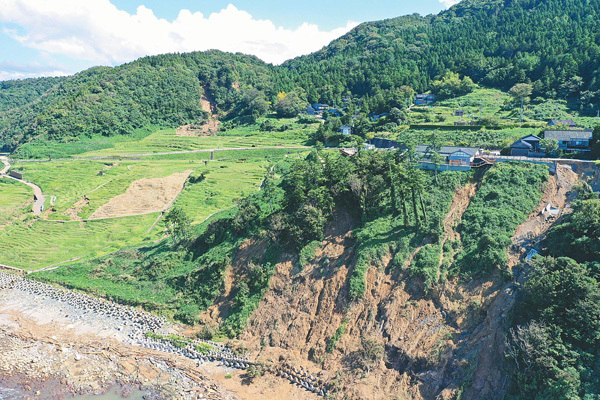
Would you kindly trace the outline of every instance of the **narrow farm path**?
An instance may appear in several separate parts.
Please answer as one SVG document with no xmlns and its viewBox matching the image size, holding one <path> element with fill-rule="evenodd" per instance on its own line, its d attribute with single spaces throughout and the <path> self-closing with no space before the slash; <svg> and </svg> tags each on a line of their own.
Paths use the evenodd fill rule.
<svg viewBox="0 0 600 400">
<path fill-rule="evenodd" d="M 1 156 L 0 159 L 4 165 L 4 168 L 0 171 L 0 175 L 5 175 L 10 167 L 10 165 L 6 156 Z"/>
<path fill-rule="evenodd" d="M 45 197 L 42 192 L 41 188 L 34 184 L 30 182 L 7 175 L 7 173 L 11 166 L 9 162 L 7 157 L 3 156 L 0 159 L 5 166 L 0 173 L 0 177 L 6 177 L 10 179 L 16 180 L 34 189 L 34 198 L 33 211 L 34 215 L 40 215 L 43 210 L 43 206 L 45 201 Z"/>
</svg>

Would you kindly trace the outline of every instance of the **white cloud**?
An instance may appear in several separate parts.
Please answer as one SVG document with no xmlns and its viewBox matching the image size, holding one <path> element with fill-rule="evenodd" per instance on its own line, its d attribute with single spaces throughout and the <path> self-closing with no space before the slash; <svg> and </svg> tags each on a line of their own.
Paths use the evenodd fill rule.
<svg viewBox="0 0 600 400">
<path fill-rule="evenodd" d="M 68 75 L 64 66 L 50 62 L 45 64 L 37 62 L 25 63 L 20 63 L 7 61 L 5 62 L 0 62 L 0 81 L 9 80 L 30 78 L 42 76 L 63 76 Z"/>
<path fill-rule="evenodd" d="M 460 0 L 439 0 L 446 8 L 450 8 L 452 6 L 462 1 Z"/>
<path fill-rule="evenodd" d="M 108 0 L 0 0 L 0 22 L 15 24 L 20 27 L 19 31 L 4 29 L 4 32 L 23 45 L 49 53 L 102 64 L 116 64 L 130 61 L 142 56 L 165 53 L 215 49 L 232 52 L 239 52 L 256 55 L 265 61 L 277 64 L 294 57 L 315 51 L 356 26 L 356 22 L 348 22 L 346 26 L 329 31 L 322 31 L 315 25 L 305 23 L 293 30 L 278 27 L 269 20 L 258 20 L 248 13 L 231 5 L 222 10 L 207 17 L 201 13 L 182 10 L 174 21 L 157 18 L 153 11 L 141 5 L 133 15 L 119 9 Z"/>
</svg>

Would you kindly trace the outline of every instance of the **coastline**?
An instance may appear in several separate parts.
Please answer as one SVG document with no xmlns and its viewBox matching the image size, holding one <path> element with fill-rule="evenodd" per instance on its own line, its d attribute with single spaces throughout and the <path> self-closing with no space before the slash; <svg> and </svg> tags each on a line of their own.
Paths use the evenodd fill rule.
<svg viewBox="0 0 600 400">
<path fill-rule="evenodd" d="M 72 398 L 77 395 L 100 394 L 116 388 L 125 396 L 140 391 L 145 393 L 144 398 L 149 400 L 176 399 L 192 400 L 201 399 L 234 399 L 204 373 L 194 361 L 176 355 L 138 346 L 132 338 L 139 334 L 137 324 L 120 321 L 114 316 L 103 312 L 102 307 L 93 306 L 83 309 L 74 304 L 31 291 L 22 289 L 19 285 L 6 284 L 7 273 L 1 272 L 5 284 L 0 286 L 0 387 L 4 387 L 4 397 L 10 400 L 11 389 L 16 389 L 20 399 L 61 399 Z"/>
</svg>

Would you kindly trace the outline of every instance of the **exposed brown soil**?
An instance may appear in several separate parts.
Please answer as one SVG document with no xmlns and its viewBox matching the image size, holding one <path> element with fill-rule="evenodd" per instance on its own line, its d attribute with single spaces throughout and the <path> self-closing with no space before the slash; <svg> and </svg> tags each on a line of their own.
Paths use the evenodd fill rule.
<svg viewBox="0 0 600 400">
<path fill-rule="evenodd" d="M 200 101 L 202 110 L 209 114 L 209 118 L 201 123 L 195 123 L 181 126 L 176 129 L 176 136 L 211 136 L 215 135 L 219 132 L 220 124 L 218 118 L 216 106 L 206 87 L 204 89 L 204 93 Z"/>
<path fill-rule="evenodd" d="M 391 255 L 383 257 L 378 266 L 371 267 L 366 274 L 366 291 L 363 300 L 357 304 L 347 303 L 348 280 L 354 264 L 353 220 L 347 215 L 340 215 L 326 228 L 326 237 L 313 259 L 301 270 L 295 256 L 285 255 L 277 266 L 268 291 L 240 340 L 251 352 L 253 358 L 302 367 L 343 389 L 335 398 L 355 399 L 452 399 L 458 392 L 458 385 L 466 376 L 472 376 L 473 385 L 462 393 L 465 399 L 500 399 L 506 393 L 508 382 L 503 353 L 504 333 L 508 327 L 508 316 L 514 303 L 516 286 L 497 273 L 488 280 L 463 281 L 453 279 L 437 286 L 427 293 L 421 281 L 410 277 L 405 268 L 391 269 Z M 549 203 L 558 208 L 568 208 L 568 192 L 578 177 L 569 170 L 559 166 L 559 176 L 551 177 L 538 210 L 516 232 L 513 250 L 524 244 L 523 238 L 542 235 L 553 222 L 538 213 Z M 243 269 L 243 265 L 264 252 L 266 243 L 262 241 L 248 241 L 234 258 L 232 269 L 226 280 L 226 291 L 211 311 L 204 315 L 206 322 L 216 324 L 231 299 L 230 287 Z M 456 228 L 478 187 L 474 182 L 456 191 L 449 213 L 444 220 L 444 241 L 461 238 Z M 374 340 L 384 346 L 386 355 L 368 370 L 360 367 L 362 337 Z M 345 331 L 331 353 L 325 351 L 328 342 L 345 320 Z M 272 384 L 266 376 L 264 381 L 257 381 L 253 388 L 262 394 Z M 241 378 L 232 377 L 224 386 L 242 388 Z M 246 397 L 240 392 L 240 398 L 254 399 L 259 397 Z M 515 261 L 524 251 L 517 251 Z"/>
<path fill-rule="evenodd" d="M 68 216 L 69 216 L 70 220 L 75 221 L 79 221 L 82 219 L 79 215 L 79 214 L 83 209 L 85 207 L 90 204 L 89 203 L 89 199 L 85 196 L 83 196 L 83 197 L 72 205 L 73 206 L 69 208 L 63 213 Z"/>
<path fill-rule="evenodd" d="M 97 209 L 90 217 L 90 219 L 95 219 L 137 215 L 146 213 L 164 211 L 177 197 L 183 188 L 188 176 L 194 170 L 188 170 L 182 173 L 176 173 L 164 178 L 154 178 L 142 179 L 132 182 L 126 192 L 113 198 L 106 204 Z"/>
<path fill-rule="evenodd" d="M 516 300 L 516 293 L 524 278 L 521 273 L 515 282 L 504 282 L 500 276 L 489 284 L 489 294 L 482 299 L 480 310 L 484 318 L 479 318 L 480 322 L 471 333 L 458 342 L 454 354 L 452 364 L 445 373 L 443 384 L 450 388 L 455 381 L 455 376 L 471 375 L 472 384 L 463 391 L 461 399 L 503 399 L 509 387 L 509 372 L 504 357 L 505 334 L 508 330 L 510 321 L 509 316 Z M 579 179 L 569 166 L 559 166 L 557 176 L 550 176 L 543 197 L 537 209 L 529 216 L 528 220 L 517 228 L 513 240 L 513 245 L 509 252 L 509 260 L 511 268 L 519 263 L 528 248 L 537 246 L 547 231 L 557 220 L 541 214 L 541 210 L 549 203 L 564 213 L 570 213 L 569 203 L 572 198 L 568 195 L 572 187 Z"/>
</svg>

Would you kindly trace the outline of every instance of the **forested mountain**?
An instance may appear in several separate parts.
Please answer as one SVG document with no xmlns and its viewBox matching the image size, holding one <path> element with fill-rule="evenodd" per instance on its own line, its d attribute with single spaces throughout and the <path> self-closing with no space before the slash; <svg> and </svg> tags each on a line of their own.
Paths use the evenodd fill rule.
<svg viewBox="0 0 600 400">
<path fill-rule="evenodd" d="M 10 104 L 0 100 L 0 144 L 9 150 L 23 142 L 41 136 L 51 139 L 71 140 L 82 136 L 126 134 L 145 125 L 176 126 L 202 119 L 204 113 L 200 101 L 206 89 L 211 94 L 218 108 L 223 111 L 229 111 L 244 97 L 245 107 L 236 109 L 236 115 L 252 114 L 254 107 L 262 107 L 261 112 L 265 113 L 267 105 L 263 93 L 270 90 L 270 67 L 255 57 L 229 54 L 216 51 L 182 54 L 171 54 L 143 58 L 131 63 L 113 68 L 107 67 L 92 68 L 68 78 L 44 78 L 24 81 L 22 85 L 5 81 L 0 89 L 0 99 L 10 99 Z M 23 92 L 23 107 L 12 95 Z M 36 88 L 46 88 L 38 92 L 38 97 L 34 96 Z"/>
<path fill-rule="evenodd" d="M 306 89 L 312 101 L 338 101 L 348 92 L 358 95 L 381 96 L 375 104 L 384 103 L 395 95 L 394 90 L 403 85 L 408 85 L 419 91 L 428 90 L 432 78 L 450 70 L 471 77 L 474 81 L 486 85 L 506 89 L 520 82 L 532 82 L 534 87 L 534 95 L 554 98 L 579 97 L 586 102 L 598 102 L 600 86 L 598 75 L 600 64 L 600 2 L 591 0 L 466 0 L 438 15 L 425 17 L 414 15 L 363 24 L 317 53 L 286 62 L 278 71 L 290 80 Z"/>
<path fill-rule="evenodd" d="M 0 145 L 9 150 L 35 137 L 65 138 L 99 134 L 108 135 L 129 133 L 136 128 L 150 124 L 174 126 L 202 119 L 203 114 L 199 102 L 204 89 L 214 98 L 218 109 L 232 118 L 261 115 L 273 105 L 279 92 L 295 92 L 302 101 L 341 104 L 345 97 L 363 98 L 363 111 L 381 111 L 403 104 L 407 86 L 418 92 L 432 89 L 431 80 L 448 72 L 457 73 L 483 85 L 507 89 L 517 83 L 532 83 L 534 97 L 567 99 L 572 107 L 590 111 L 596 107 L 600 98 L 600 83 L 597 78 L 600 66 L 600 2 L 596 0 L 466 0 L 440 14 L 425 17 L 413 15 L 363 24 L 316 53 L 289 61 L 280 66 L 270 66 L 254 57 L 228 54 L 216 51 L 148 57 L 114 68 L 100 67 L 91 69 L 67 78 L 42 78 L 15 83 L 5 82 L 0 87 Z"/>
</svg>

